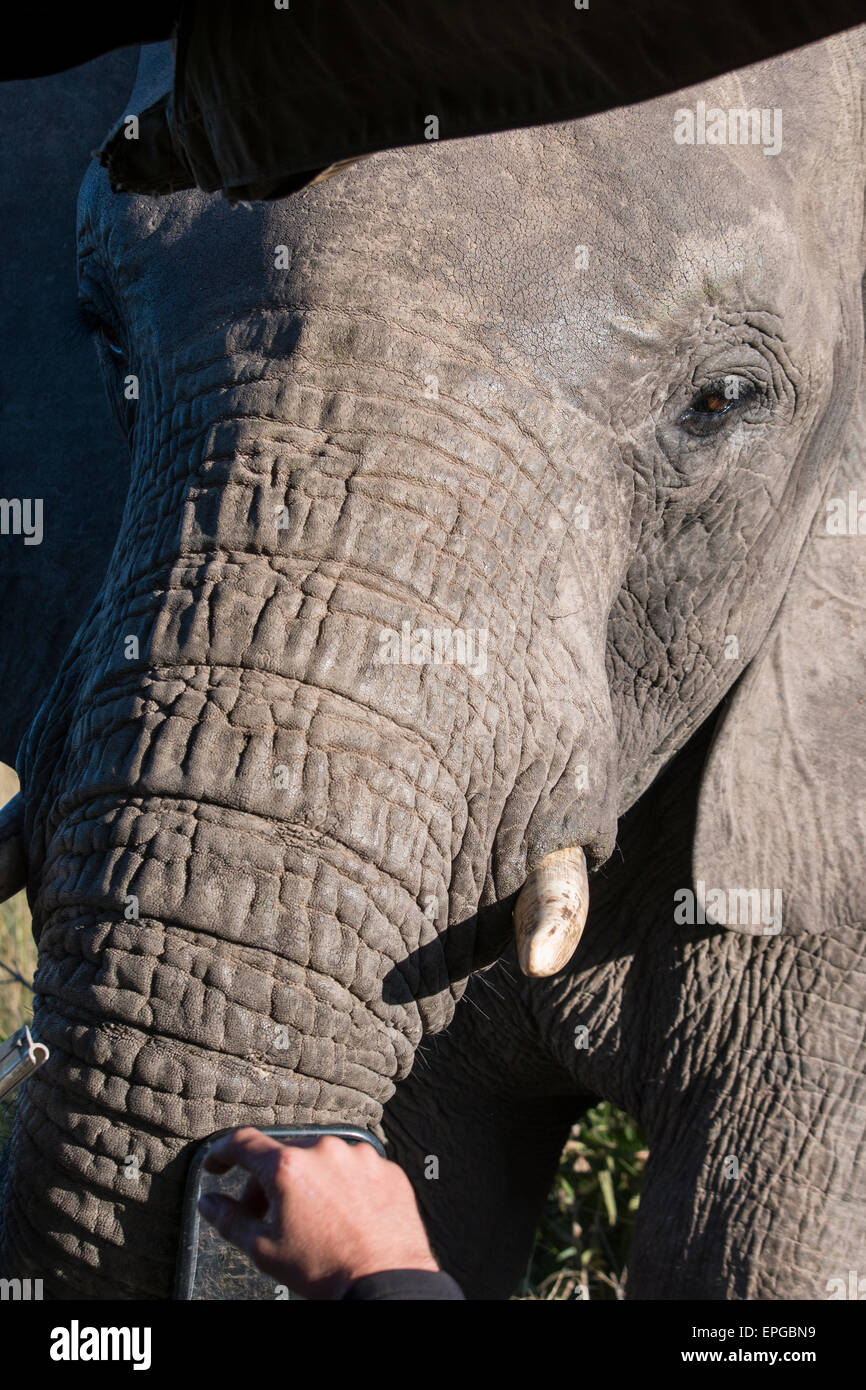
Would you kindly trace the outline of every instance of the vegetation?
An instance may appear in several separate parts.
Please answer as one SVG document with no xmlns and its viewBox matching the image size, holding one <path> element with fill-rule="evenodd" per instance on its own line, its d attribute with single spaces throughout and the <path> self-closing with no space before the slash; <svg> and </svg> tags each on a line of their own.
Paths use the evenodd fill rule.
<svg viewBox="0 0 866 1390">
<path fill-rule="evenodd" d="M 623 1112 L 605 1102 L 588 1112 L 580 1126 L 574 1128 L 565 1149 L 537 1231 L 535 1248 L 519 1298 L 558 1300 L 621 1300 L 625 1294 L 624 1271 L 639 1202 L 641 1183 L 648 1152 L 641 1127 Z"/>
<path fill-rule="evenodd" d="M 26 894 L 21 892 L 0 907 L 0 1041 L 32 1019 L 32 991 L 29 986 L 35 970 L 36 950 L 32 937 Z M 0 763 L 0 805 L 5 804 L 17 791 L 17 780 L 12 770 Z M 8 1097 L 0 1102 L 0 1151 L 9 1137 L 14 1099 Z"/>
</svg>

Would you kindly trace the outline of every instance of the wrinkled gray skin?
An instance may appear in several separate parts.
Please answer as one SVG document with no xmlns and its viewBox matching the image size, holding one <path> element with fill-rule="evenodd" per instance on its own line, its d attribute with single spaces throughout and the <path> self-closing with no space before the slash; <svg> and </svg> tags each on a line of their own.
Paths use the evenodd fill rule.
<svg viewBox="0 0 866 1390">
<path fill-rule="evenodd" d="M 626 1106 L 648 1128 L 651 1155 L 627 1284 L 632 1297 L 827 1297 L 827 1281 L 862 1265 L 866 1219 L 863 909 L 863 537 L 827 535 L 822 501 L 862 482 L 863 217 L 862 30 L 684 95 L 577 123 L 377 155 L 337 179 L 276 204 L 234 208 L 198 192 L 157 199 L 113 195 L 94 165 L 80 199 L 80 292 L 110 325 L 128 360 L 100 349 L 107 384 L 130 431 L 132 485 L 104 584 L 20 750 L 27 876 L 40 948 L 37 1025 L 53 1056 L 22 1095 L 6 1180 L 3 1273 L 41 1274 L 54 1294 L 133 1297 L 169 1294 L 189 1143 L 227 1125 L 343 1121 L 381 1129 L 413 1177 L 440 1257 L 473 1296 L 507 1296 L 524 1270 L 536 1217 L 569 1124 L 599 1096 Z M 519 978 L 508 938 L 512 896 L 544 853 L 580 843 L 594 868 L 590 919 L 572 965 L 548 982 Z M 675 146 L 673 111 L 697 101 L 783 109 L 784 148 Z M 675 924 L 673 894 L 693 878 L 710 886 L 783 889 L 783 932 Z M 487 670 L 378 663 L 379 633 L 402 623 L 489 631 Z M 706 387 L 731 375 L 744 392 L 714 433 L 696 438 L 680 421 Z M 130 111 L 165 87 L 160 50 L 148 56 Z M 122 377 L 139 376 L 141 401 L 123 404 Z M 425 1156 L 439 1157 L 439 1180 L 424 1180 Z"/>
</svg>

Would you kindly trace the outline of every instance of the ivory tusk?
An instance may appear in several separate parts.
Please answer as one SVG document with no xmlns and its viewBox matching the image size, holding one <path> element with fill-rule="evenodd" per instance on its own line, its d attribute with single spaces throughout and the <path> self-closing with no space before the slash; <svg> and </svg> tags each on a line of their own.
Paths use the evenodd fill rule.
<svg viewBox="0 0 866 1390">
<path fill-rule="evenodd" d="M 335 162 L 320 171 L 306 186 L 311 187 L 324 182 L 344 172 L 354 165 L 370 157 L 370 153 L 343 159 Z"/>
<path fill-rule="evenodd" d="M 555 974 L 568 963 L 580 940 L 588 912 L 589 892 L 585 855 L 580 847 L 570 847 L 549 853 L 529 875 L 517 898 L 513 916 L 518 959 L 522 972 L 529 977 L 545 977 Z"/>
</svg>

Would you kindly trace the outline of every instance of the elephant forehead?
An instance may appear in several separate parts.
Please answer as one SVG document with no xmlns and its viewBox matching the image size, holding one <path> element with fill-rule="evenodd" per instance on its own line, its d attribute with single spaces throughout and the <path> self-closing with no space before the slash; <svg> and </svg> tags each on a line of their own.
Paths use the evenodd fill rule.
<svg viewBox="0 0 866 1390">
<path fill-rule="evenodd" d="M 220 197 L 191 192 L 160 200 L 137 197 L 117 199 L 100 234 L 134 339 L 141 330 L 164 348 L 195 337 L 205 338 L 261 310 L 346 309 L 386 321 L 416 314 L 432 340 L 458 333 L 475 357 L 523 370 L 549 387 L 588 385 L 602 370 L 630 357 L 635 331 L 669 346 L 683 316 L 694 316 L 706 302 L 708 284 L 716 297 L 741 299 L 744 272 L 759 280 L 766 268 L 769 237 L 756 235 L 749 220 L 718 238 L 718 208 L 690 218 L 687 235 L 667 206 L 636 201 L 594 167 L 570 195 L 568 209 L 517 187 L 501 190 L 500 204 L 471 202 L 454 180 L 434 200 L 424 153 L 378 154 L 340 180 L 278 203 L 231 209 Z M 414 166 L 399 204 L 390 201 L 403 164 Z M 413 193 L 420 182 L 432 200 L 428 211 Z M 429 163 L 442 162 L 443 149 Z M 507 175 L 494 171 L 501 186 Z"/>
<path fill-rule="evenodd" d="M 377 153 L 336 178 L 277 202 L 230 207 L 222 197 L 194 191 L 161 198 L 111 195 L 103 170 L 91 172 L 83 199 L 84 223 L 108 252 L 125 304 L 165 344 L 181 333 L 205 333 L 259 309 L 346 306 L 378 317 L 418 312 L 434 338 L 437 324 L 458 325 L 466 343 L 557 388 L 586 386 L 634 359 L 636 346 L 666 350 L 693 327 L 707 303 L 782 310 L 805 303 L 801 276 L 791 273 L 803 224 L 792 169 L 802 173 L 805 139 L 769 157 L 763 144 L 687 145 L 674 140 L 678 111 L 719 101 L 734 109 L 755 95 L 731 79 L 589 119 Z M 646 369 L 642 352 L 636 374 Z"/>
</svg>

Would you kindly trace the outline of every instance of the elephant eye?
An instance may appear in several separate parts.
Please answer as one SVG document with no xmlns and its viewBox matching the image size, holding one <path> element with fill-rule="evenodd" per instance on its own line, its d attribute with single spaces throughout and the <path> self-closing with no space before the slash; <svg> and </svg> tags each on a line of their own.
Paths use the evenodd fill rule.
<svg viewBox="0 0 866 1390">
<path fill-rule="evenodd" d="M 111 356 L 118 360 L 125 360 L 127 354 L 116 330 L 97 312 L 87 303 L 79 300 L 79 314 L 86 330 L 91 335 L 99 339 Z"/>
<path fill-rule="evenodd" d="M 696 437 L 706 437 L 717 433 L 726 426 L 732 417 L 742 411 L 743 407 L 753 402 L 758 392 L 753 383 L 738 377 L 728 377 L 702 389 L 677 422 L 686 433 Z"/>
<path fill-rule="evenodd" d="M 112 334 L 111 330 L 104 325 L 99 329 L 101 340 L 112 355 L 118 358 L 124 358 L 126 355 L 122 346 Z"/>
</svg>

